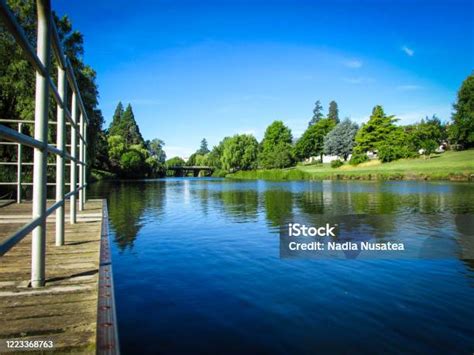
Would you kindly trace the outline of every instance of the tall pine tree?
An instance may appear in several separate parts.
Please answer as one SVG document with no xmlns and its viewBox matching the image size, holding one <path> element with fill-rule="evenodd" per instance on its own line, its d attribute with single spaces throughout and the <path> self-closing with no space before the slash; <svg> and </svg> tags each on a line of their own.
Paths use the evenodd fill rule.
<svg viewBox="0 0 474 355">
<path fill-rule="evenodd" d="M 339 122 L 339 114 L 337 102 L 335 102 L 334 100 L 329 103 L 329 107 L 328 116 L 327 118 L 332 119 L 337 125 Z"/>
<path fill-rule="evenodd" d="M 373 108 L 372 114 L 367 122 L 360 128 L 355 137 L 356 145 L 354 149 L 354 153 L 364 153 L 370 151 L 376 151 L 381 144 L 386 143 L 391 133 L 395 131 L 397 128 L 394 123 L 398 120 L 393 116 L 387 116 L 382 107 L 383 106 L 378 105 Z"/>
<path fill-rule="evenodd" d="M 208 148 L 208 144 L 206 138 L 204 138 L 201 140 L 200 149 L 196 152 L 201 155 L 205 155 L 211 151 Z"/>
<path fill-rule="evenodd" d="M 313 110 L 313 116 L 310 122 L 309 121 L 309 126 L 311 126 L 315 124 L 323 118 L 322 108 L 323 110 L 323 108 L 320 101 L 318 99 L 315 104 L 315 108 Z"/>
<path fill-rule="evenodd" d="M 144 141 L 134 117 L 134 113 L 130 104 L 129 103 L 122 116 L 120 124 L 121 131 L 127 145 L 144 144 Z"/>
<path fill-rule="evenodd" d="M 112 121 L 109 127 L 109 135 L 111 136 L 120 134 L 120 125 L 124 111 L 123 106 L 121 102 L 119 102 L 115 110 Z"/>
</svg>

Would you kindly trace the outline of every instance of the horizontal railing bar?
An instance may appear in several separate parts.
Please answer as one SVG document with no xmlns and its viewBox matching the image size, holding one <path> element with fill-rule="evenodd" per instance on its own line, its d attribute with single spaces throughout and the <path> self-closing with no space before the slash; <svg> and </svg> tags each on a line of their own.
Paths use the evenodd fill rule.
<svg viewBox="0 0 474 355">
<path fill-rule="evenodd" d="M 86 123 L 89 123 L 89 121 L 82 99 L 77 83 L 72 67 L 72 66 L 68 58 L 66 58 L 67 65 L 66 70 L 67 78 L 74 92 L 76 93 L 78 100 L 80 110 L 84 117 Z"/>
<path fill-rule="evenodd" d="M 17 182 L 0 182 L 0 185 L 4 185 L 7 186 L 12 185 L 16 185 L 19 183 Z M 21 185 L 30 186 L 34 185 L 33 184 L 32 182 L 22 182 Z M 54 186 L 57 184 L 52 182 L 51 183 L 47 183 L 47 186 Z M 70 183 L 66 183 L 64 184 L 70 186 Z M 87 184 L 82 185 L 87 187 Z M 78 182 L 76 185 L 77 186 L 79 186 Z"/>
<path fill-rule="evenodd" d="M 76 158 L 74 158 L 66 152 L 64 152 L 51 145 L 42 143 L 39 141 L 29 136 L 24 134 L 5 126 L 0 124 L 0 136 L 22 144 L 35 148 L 42 150 L 46 150 L 51 153 L 62 156 L 79 164 L 85 164 L 81 162 Z"/>
<path fill-rule="evenodd" d="M 64 205 L 64 201 L 71 196 L 78 193 L 85 186 L 82 186 L 67 194 L 66 194 L 64 199 L 57 202 L 47 209 L 44 215 L 36 218 L 21 228 L 17 231 L 11 236 L 0 244 L 0 256 L 2 256 L 36 228 L 39 225 L 51 214 L 58 208 Z"/>
<path fill-rule="evenodd" d="M 50 207 L 46 209 L 46 216 L 48 216 L 58 208 L 64 205 L 64 200 L 60 200 L 55 203 Z"/>
<path fill-rule="evenodd" d="M 66 114 L 66 118 L 70 121 L 65 124 L 69 126 L 73 125 L 76 130 L 78 137 L 87 145 L 86 141 L 80 132 L 80 128 L 78 123 L 74 123 L 71 116 L 70 112 L 66 109 L 65 110 Z M 6 119 L 0 119 L 0 123 L 17 123 L 34 124 L 34 120 L 26 120 Z M 48 121 L 48 124 L 57 125 L 57 121 Z"/>
<path fill-rule="evenodd" d="M 76 133 L 81 140 L 85 143 L 86 142 L 84 138 L 81 133 L 81 131 L 79 127 L 79 124 L 74 122 L 70 113 L 68 109 L 64 104 L 54 83 L 52 82 L 51 77 L 48 77 L 50 87 L 56 102 L 61 108 L 65 110 L 66 115 L 66 119 L 68 120 L 70 125 L 74 126 L 75 130 L 76 128 Z M 54 123 L 57 124 L 57 122 Z"/>
<path fill-rule="evenodd" d="M 66 107 L 65 106 L 62 99 L 61 100 L 61 96 L 60 96 L 56 86 L 52 80 L 50 76 L 48 76 L 48 80 L 50 88 L 53 94 L 53 96 L 57 104 L 62 108 Z"/>
<path fill-rule="evenodd" d="M 9 119 L 0 119 L 0 123 L 18 123 L 33 124 L 35 123 L 34 120 L 27 120 Z M 58 123 L 55 121 L 48 121 L 48 124 L 56 125 Z M 67 123 L 65 124 L 69 125 L 71 124 Z"/>
<path fill-rule="evenodd" d="M 79 126 L 79 124 L 73 121 L 71 114 L 67 108 L 65 110 L 66 124 L 67 125 L 73 126 L 76 130 L 78 132 L 80 131 Z M 82 140 L 85 142 L 81 134 L 79 132 L 78 134 L 79 136 L 81 140 Z"/>
<path fill-rule="evenodd" d="M 61 150 L 51 145 L 47 144 L 47 151 L 54 154 L 61 156 L 64 156 L 64 151 Z"/>
<path fill-rule="evenodd" d="M 18 162 L 11 161 L 9 162 L 0 162 L 0 165 L 17 166 L 18 164 Z M 21 162 L 21 165 L 24 166 L 24 165 L 28 166 L 32 166 L 35 164 L 32 162 Z M 57 166 L 57 164 L 55 163 L 47 163 L 47 166 Z M 64 165 L 69 166 L 70 166 L 70 163 L 67 163 Z"/>
<path fill-rule="evenodd" d="M 70 125 L 74 126 L 75 130 L 76 128 L 76 133 L 81 140 L 85 143 L 84 137 L 82 135 L 80 131 L 79 124 L 74 122 L 70 113 L 68 109 L 64 104 L 54 83 L 52 81 L 50 76 L 49 79 L 49 84 L 56 102 L 61 108 L 65 110 L 66 115 L 66 119 L 68 120 Z M 57 122 L 54 123 L 57 124 Z"/>
<path fill-rule="evenodd" d="M 71 196 L 76 194 L 85 187 L 88 185 L 84 185 L 82 186 L 81 186 L 72 191 L 68 192 L 70 193 L 65 194 L 64 200 L 65 198 L 65 200 L 70 198 Z"/>
<path fill-rule="evenodd" d="M 20 143 L 10 141 L 0 141 L 0 145 L 13 145 L 22 144 Z M 54 143 L 48 143 L 53 146 L 58 146 Z M 69 144 L 64 145 L 67 147 L 71 147 L 71 145 Z M 81 145 L 77 145 L 78 149 L 80 146 Z"/>
<path fill-rule="evenodd" d="M 18 143 L 32 147 L 37 149 L 44 150 L 45 148 L 45 144 L 29 136 L 12 129 L 3 125 L 0 125 L 0 136 Z"/>
<path fill-rule="evenodd" d="M 18 162 L 16 161 L 0 161 L 0 165 L 18 165 Z M 35 164 L 31 162 L 21 162 L 21 165 L 32 166 Z M 77 161 L 76 164 L 80 165 L 84 165 L 86 163 L 79 161 Z M 55 163 L 48 163 L 48 166 L 57 166 L 57 164 Z M 70 162 L 63 165 L 70 166 L 71 166 Z M 78 158 L 74 159 L 77 160 L 77 159 Z"/>
<path fill-rule="evenodd" d="M 51 20 L 52 38 L 52 45 L 55 56 L 58 61 L 59 65 L 62 69 L 65 69 L 67 65 L 60 41 L 56 25 L 55 24 L 53 16 L 52 16 Z"/>
<path fill-rule="evenodd" d="M 23 50 L 25 54 L 28 61 L 32 64 L 36 71 L 40 73 L 43 76 L 47 78 L 48 74 L 45 68 L 37 56 L 33 48 L 29 42 L 25 34 L 23 29 L 19 26 L 14 16 L 7 6 L 5 0 L 0 0 L 0 16 L 3 20 L 4 24 L 12 35 L 13 35 L 17 42 Z"/>
<path fill-rule="evenodd" d="M 33 231 L 36 227 L 42 223 L 46 216 L 40 216 L 30 222 L 18 230 L 12 235 L 0 244 L 0 256 L 2 256 L 6 253 L 26 236 Z"/>
</svg>

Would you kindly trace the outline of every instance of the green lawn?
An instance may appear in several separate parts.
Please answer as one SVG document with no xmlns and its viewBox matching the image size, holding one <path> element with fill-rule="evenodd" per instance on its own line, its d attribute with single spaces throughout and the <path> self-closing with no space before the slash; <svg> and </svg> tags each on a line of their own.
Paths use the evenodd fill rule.
<svg viewBox="0 0 474 355">
<path fill-rule="evenodd" d="M 434 155 L 429 159 L 422 158 L 412 159 L 405 159 L 383 164 L 378 161 L 372 161 L 355 166 L 347 164 L 339 168 L 331 168 L 329 164 L 323 164 L 307 166 L 299 166 L 295 168 L 286 169 L 262 170 L 244 172 L 240 172 L 227 176 L 232 178 L 253 179 L 290 180 L 305 179 L 312 179 L 316 180 L 327 179 L 360 179 L 381 180 L 404 179 L 450 180 L 471 181 L 474 179 L 474 150 L 466 150 L 468 151 L 455 152 L 451 151 L 436 155 Z"/>
</svg>

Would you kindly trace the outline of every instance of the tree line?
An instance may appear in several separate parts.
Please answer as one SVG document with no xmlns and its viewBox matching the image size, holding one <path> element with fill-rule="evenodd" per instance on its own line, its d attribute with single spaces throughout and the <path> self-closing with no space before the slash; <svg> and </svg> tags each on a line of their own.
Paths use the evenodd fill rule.
<svg viewBox="0 0 474 355">
<path fill-rule="evenodd" d="M 397 118 L 385 113 L 382 106 L 374 106 L 369 120 L 361 126 L 347 118 L 340 120 L 338 105 L 334 100 L 329 103 L 328 114 L 324 115 L 321 102 L 317 100 L 307 130 L 296 140 L 290 129 L 281 121 L 275 121 L 268 126 L 261 142 L 249 134 L 237 134 L 223 139 L 210 150 L 206 139 L 202 140 L 199 149 L 185 161 L 178 157 L 167 160 L 163 149 L 164 143 L 161 139 L 145 140 L 142 136 L 130 104 L 125 108 L 119 102 L 108 130 L 103 128 L 104 122 L 102 113 L 98 106 L 98 89 L 95 70 L 83 61 L 84 49 L 82 34 L 75 29 L 67 15 L 59 18 L 55 13 L 53 17 L 65 53 L 70 59 L 90 122 L 86 133 L 88 138 L 88 170 L 111 172 L 120 177 L 163 177 L 168 166 L 187 165 L 212 166 L 221 174 L 241 170 L 287 168 L 313 157 L 321 158 L 323 154 L 340 157 L 335 166 L 347 160 L 352 164 L 360 164 L 368 159 L 367 152 L 375 152 L 382 162 L 417 156 L 420 150 L 429 157 L 441 143 L 446 142 L 454 149 L 466 149 L 474 147 L 474 75 L 467 76 L 459 90 L 450 122 L 445 123 L 435 116 L 423 119 L 415 124 L 402 126 L 397 124 Z M 34 120 L 35 77 L 34 70 L 24 56 L 21 49 L 10 34 L 0 26 L 0 117 L 19 120 Z M 36 41 L 36 5 L 34 1 L 8 0 L 8 4 L 34 47 Z M 12 145 L 0 145 L 0 160 L 7 161 L 16 161 L 16 148 Z M 1 168 L 0 179 L 4 181 L 13 181 L 16 177 L 15 169 Z M 51 121 L 55 121 L 55 102 L 51 96 L 49 116 Z M 23 133 L 33 135 L 33 124 L 24 124 Z M 56 132 L 53 125 L 49 131 L 49 141 L 54 144 Z M 32 161 L 33 155 L 29 148 L 24 154 L 23 161 Z M 31 178 L 32 171 L 25 169 L 25 179 Z M 54 167 L 48 167 L 49 175 L 54 176 Z M 49 156 L 50 162 L 54 163 L 54 156 Z M 52 67 L 57 64 L 54 57 Z M 54 70 L 52 74 L 54 81 L 56 74 Z"/>
<path fill-rule="evenodd" d="M 157 138 L 150 140 L 144 140 L 134 116 L 133 109 L 129 103 L 125 109 L 120 101 L 115 110 L 109 129 L 104 132 L 107 138 L 106 142 L 107 154 L 106 158 L 102 162 L 103 168 L 114 173 L 119 176 L 131 178 L 136 177 L 159 177 L 165 174 L 165 165 L 166 155 L 163 149 L 164 142 Z"/>
<path fill-rule="evenodd" d="M 369 153 L 372 153 L 383 163 L 399 159 L 416 157 L 422 154 L 428 157 L 444 144 L 446 149 L 468 149 L 474 147 L 474 74 L 470 74 L 464 81 L 459 89 L 451 120 L 445 123 L 435 116 L 425 118 L 416 123 L 408 125 L 397 125 L 398 119 L 393 115 L 387 115 L 381 105 L 375 105 L 368 121 L 360 126 L 348 118 L 340 120 L 337 101 L 330 101 L 327 117 L 323 113 L 321 101 L 316 101 L 312 116 L 307 128 L 300 138 L 295 140 L 290 129 L 281 121 L 275 121 L 268 126 L 260 143 L 252 134 L 237 134 L 230 137 L 226 137 L 209 151 L 205 138 L 200 149 L 193 154 L 187 162 L 178 157 L 171 158 L 166 164 L 181 165 L 203 165 L 215 167 L 223 175 L 241 170 L 287 168 L 314 157 L 322 161 L 323 155 L 337 156 L 339 158 L 331 163 L 332 167 L 340 167 L 350 157 L 349 164 L 356 165 L 369 160 Z"/>
</svg>

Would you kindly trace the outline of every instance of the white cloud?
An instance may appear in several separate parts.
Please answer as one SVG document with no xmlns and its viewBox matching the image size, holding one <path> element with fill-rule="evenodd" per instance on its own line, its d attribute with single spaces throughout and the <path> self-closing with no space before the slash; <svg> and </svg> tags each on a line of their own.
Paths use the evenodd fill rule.
<svg viewBox="0 0 474 355">
<path fill-rule="evenodd" d="M 400 85 L 396 87 L 397 90 L 402 91 L 413 91 L 422 89 L 422 86 L 418 85 L 411 84 L 408 84 L 404 85 Z"/>
<path fill-rule="evenodd" d="M 362 67 L 363 63 L 362 61 L 355 59 L 350 59 L 352 60 L 347 60 L 343 62 L 343 66 L 344 65 L 347 67 L 356 69 Z"/>
<path fill-rule="evenodd" d="M 405 45 L 401 47 L 401 50 L 407 55 L 411 57 L 413 56 L 415 52 L 414 50 L 410 48 Z"/>
</svg>

